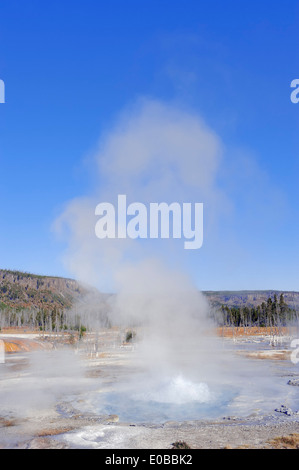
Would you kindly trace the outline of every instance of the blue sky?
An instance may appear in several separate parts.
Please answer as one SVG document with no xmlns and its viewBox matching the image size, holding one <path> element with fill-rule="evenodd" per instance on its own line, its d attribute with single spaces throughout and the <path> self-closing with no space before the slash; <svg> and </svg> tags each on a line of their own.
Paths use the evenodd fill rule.
<svg viewBox="0 0 299 470">
<path fill-rule="evenodd" d="M 186 262 L 199 287 L 205 289 L 270 289 L 299 290 L 299 184 L 299 104 L 292 104 L 290 82 L 299 76 L 299 50 L 297 46 L 299 25 L 299 4 L 295 2 L 252 1 L 248 2 L 153 0 L 70 1 L 2 0 L 0 7 L 0 79 L 4 80 L 6 88 L 6 104 L 0 104 L 0 221 L 0 267 L 45 274 L 71 276 L 61 261 L 65 245 L 54 236 L 51 225 L 68 200 L 88 194 L 91 190 L 93 175 L 90 159 L 102 133 L 111 127 L 119 112 L 140 97 L 144 97 L 179 104 L 200 114 L 210 128 L 217 133 L 225 147 L 224 168 L 219 182 L 232 204 L 232 215 L 223 217 L 217 228 L 226 236 L 212 234 L 198 254 L 187 253 Z"/>
</svg>

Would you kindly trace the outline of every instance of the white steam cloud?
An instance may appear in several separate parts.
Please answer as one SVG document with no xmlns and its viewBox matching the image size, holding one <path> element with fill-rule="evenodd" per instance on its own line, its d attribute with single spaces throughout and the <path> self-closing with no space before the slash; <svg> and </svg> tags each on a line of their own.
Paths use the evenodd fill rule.
<svg viewBox="0 0 299 470">
<path fill-rule="evenodd" d="M 112 288 L 116 291 L 111 304 L 113 320 L 124 325 L 143 325 L 146 330 L 142 344 L 138 352 L 144 365 L 154 373 L 158 370 L 173 374 L 191 372 L 202 366 L 202 372 L 214 343 L 205 335 L 210 325 L 207 319 L 208 305 L 188 275 L 181 269 L 182 245 L 178 248 L 177 241 L 165 240 L 97 239 L 95 235 L 95 206 L 102 201 L 116 204 L 118 194 L 126 194 L 129 202 L 139 201 L 145 204 L 152 202 L 203 202 L 206 209 L 205 224 L 209 224 L 215 215 L 218 202 L 224 198 L 217 186 L 217 174 L 221 159 L 222 145 L 218 137 L 197 114 L 155 101 L 141 100 L 133 107 L 122 114 L 113 129 L 102 136 L 96 158 L 97 186 L 92 197 L 77 199 L 70 202 L 57 222 L 57 227 L 67 235 L 68 249 L 65 259 L 68 269 L 80 280 L 95 286 L 104 292 Z"/>
<path fill-rule="evenodd" d="M 95 215 L 95 206 L 101 202 L 110 202 L 117 205 L 117 194 L 126 194 L 128 203 L 139 201 L 147 205 L 151 202 L 204 202 L 204 233 L 220 206 L 224 204 L 224 196 L 217 187 L 217 172 L 221 161 L 222 145 L 217 135 L 205 125 L 201 117 L 196 114 L 156 101 L 141 100 L 133 107 L 123 112 L 112 130 L 102 136 L 96 158 L 97 185 L 92 196 L 74 200 L 69 203 L 61 216 L 56 222 L 56 228 L 67 236 L 68 248 L 65 258 L 66 267 L 79 279 L 103 290 L 119 289 L 115 276 L 119 277 L 119 270 L 129 262 L 141 261 L 154 256 L 167 259 L 167 263 L 177 264 L 182 254 L 176 250 L 170 240 L 157 242 L 147 241 L 142 243 L 130 240 L 111 239 L 97 240 L 94 229 L 97 219 Z"/>
</svg>

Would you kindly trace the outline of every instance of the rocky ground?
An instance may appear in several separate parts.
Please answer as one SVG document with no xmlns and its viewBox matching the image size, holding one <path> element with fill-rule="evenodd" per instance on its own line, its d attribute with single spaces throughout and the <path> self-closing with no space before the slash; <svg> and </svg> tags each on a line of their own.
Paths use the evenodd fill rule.
<svg viewBox="0 0 299 470">
<path fill-rule="evenodd" d="M 217 421 L 208 422 L 204 421 L 184 422 L 169 422 L 159 425 L 139 425 L 115 422 L 116 416 L 85 416 L 81 414 L 64 419 L 53 411 L 47 415 L 18 420 L 6 421 L 0 420 L 1 448 L 35 449 L 40 448 L 79 448 L 134 449 L 172 449 L 175 441 L 184 441 L 192 449 L 257 448 L 278 448 L 275 440 L 299 434 L 299 424 L 298 419 L 291 419 L 287 417 L 277 416 L 250 417 L 246 419 L 228 418 Z"/>
<path fill-rule="evenodd" d="M 164 423 L 147 423 L 123 422 L 114 414 L 99 415 L 93 411 L 88 411 L 76 406 L 80 401 L 69 400 L 70 391 L 66 397 L 53 385 L 49 378 L 45 376 L 46 387 L 51 386 L 56 399 L 48 402 L 45 394 L 45 406 L 34 405 L 24 414 L 9 408 L 1 398 L 0 411 L 0 447 L 24 449 L 71 448 L 136 449 L 172 449 L 174 442 L 183 441 L 190 447 L 195 449 L 254 448 L 299 448 L 299 416 L 297 411 L 282 403 L 277 407 L 273 407 L 273 411 L 264 413 L 261 409 L 245 417 L 226 415 L 217 419 L 186 421 L 168 421 Z M 129 367 L 127 359 L 133 346 L 123 344 L 123 333 L 115 330 L 105 330 L 97 338 L 97 347 L 93 337 L 89 339 L 83 352 L 85 365 L 82 382 L 84 390 L 89 387 L 100 377 L 105 386 L 112 384 L 117 377 Z M 0 392 L 14 392 L 14 388 L 28 379 L 29 352 L 8 355 L 6 365 L 6 374 L 0 373 Z M 287 361 L 289 357 L 285 354 L 278 358 L 270 353 L 259 356 L 262 361 Z M 297 374 L 285 381 L 292 390 L 299 391 Z M 70 380 L 67 372 L 63 379 Z M 70 382 L 70 390 L 73 390 L 73 382 Z M 260 342 L 255 350 L 260 350 Z M 279 350 L 287 351 L 286 347 Z M 263 351 L 268 350 L 264 346 Z M 240 353 L 244 354 L 244 348 Z"/>
</svg>

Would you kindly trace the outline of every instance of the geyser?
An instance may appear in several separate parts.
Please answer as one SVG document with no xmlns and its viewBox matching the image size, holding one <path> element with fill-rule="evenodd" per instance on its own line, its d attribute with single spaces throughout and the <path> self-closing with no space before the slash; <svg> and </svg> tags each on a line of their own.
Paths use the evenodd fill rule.
<svg viewBox="0 0 299 470">
<path fill-rule="evenodd" d="M 206 419 L 219 417 L 226 413 L 228 406 L 232 401 L 237 392 L 231 388 L 211 389 L 206 383 L 194 382 L 180 375 L 166 377 L 156 380 L 146 375 L 135 377 L 136 382 L 132 381 L 128 384 L 117 384 L 115 389 L 107 392 L 95 393 L 89 395 L 85 402 L 84 410 L 103 415 L 117 415 L 122 423 L 163 423 L 174 420 L 178 421 Z M 76 403 L 76 407 L 81 407 L 80 403 Z"/>
<path fill-rule="evenodd" d="M 110 309 L 111 321 L 115 324 L 138 329 L 138 343 L 132 358 L 147 388 L 147 394 L 138 389 L 139 374 L 128 377 L 126 386 L 117 395 L 101 396 L 115 405 L 125 399 L 127 405 L 144 407 L 145 403 L 154 403 L 156 408 L 169 407 L 168 418 L 186 403 L 195 406 L 209 406 L 213 396 L 210 390 L 210 380 L 219 373 L 218 346 L 211 332 L 212 326 L 208 319 L 208 304 L 185 271 L 182 250 L 177 250 L 178 245 L 176 239 L 156 240 L 145 243 L 137 229 L 137 237 L 104 238 L 98 239 L 95 234 L 95 218 L 94 209 L 99 201 L 115 201 L 118 194 L 125 195 L 131 201 L 141 201 L 148 206 L 158 200 L 168 204 L 175 200 L 182 208 L 184 201 L 208 203 L 207 221 L 212 220 L 220 193 L 216 185 L 216 176 L 221 150 L 220 140 L 203 122 L 199 116 L 155 101 L 140 101 L 133 111 L 124 113 L 114 129 L 102 139 L 97 157 L 100 191 L 95 191 L 93 198 L 73 200 L 59 220 L 68 226 L 69 243 L 68 266 L 78 279 L 94 285 L 102 290 L 107 290 L 107 282 L 117 294 L 111 298 Z M 112 234 L 124 234 L 124 221 L 113 217 Z M 201 204 L 197 221 L 201 220 Z M 103 216 L 102 206 L 98 209 Z"/>
<path fill-rule="evenodd" d="M 186 380 L 183 376 L 179 375 L 170 378 L 166 378 L 156 387 L 154 387 L 149 391 L 133 395 L 133 399 L 168 404 L 176 404 L 178 405 L 192 403 L 210 403 L 214 397 L 206 383 L 195 383 L 189 380 Z"/>
</svg>

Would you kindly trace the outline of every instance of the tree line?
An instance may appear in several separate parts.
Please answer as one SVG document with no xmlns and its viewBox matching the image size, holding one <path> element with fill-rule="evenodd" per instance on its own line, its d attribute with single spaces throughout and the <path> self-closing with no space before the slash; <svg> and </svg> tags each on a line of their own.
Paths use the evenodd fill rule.
<svg viewBox="0 0 299 470">
<path fill-rule="evenodd" d="M 72 332 L 77 331 L 81 336 L 85 330 L 91 330 L 95 327 L 99 326 L 110 326 L 109 316 L 106 309 L 86 306 L 79 309 L 67 309 L 55 307 L 51 308 L 42 308 L 38 309 L 34 308 L 10 307 L 0 302 L 0 329 L 11 327 L 12 328 L 19 327 L 46 332 Z M 299 318 L 298 312 L 287 305 L 282 293 L 279 298 L 275 294 L 273 299 L 270 297 L 264 302 L 257 306 L 244 306 L 240 307 L 223 305 L 215 311 L 214 309 L 211 314 L 215 321 L 221 326 L 249 327 L 253 326 L 264 327 L 281 327 L 297 322 Z"/>
<path fill-rule="evenodd" d="M 278 327 L 285 326 L 298 321 L 298 314 L 296 310 L 289 307 L 284 300 L 284 295 L 280 294 L 279 300 L 275 293 L 273 300 L 270 296 L 265 302 L 262 302 L 259 306 L 230 307 L 223 305 L 221 306 L 218 319 L 218 323 L 222 326 L 248 327 L 252 326 L 265 327 Z"/>
<path fill-rule="evenodd" d="M 13 328 L 18 327 L 27 328 L 44 332 L 78 331 L 82 333 L 86 328 L 81 321 L 80 315 L 74 315 L 74 313 L 65 309 L 59 309 L 55 307 L 52 309 L 46 309 L 42 308 L 38 310 L 33 308 L 7 307 L 0 303 L 0 329 L 11 327 Z"/>
</svg>

